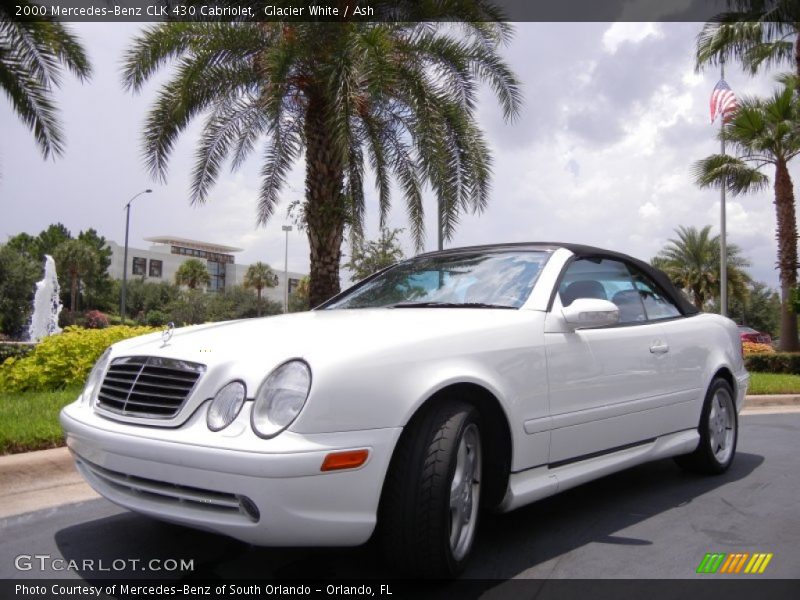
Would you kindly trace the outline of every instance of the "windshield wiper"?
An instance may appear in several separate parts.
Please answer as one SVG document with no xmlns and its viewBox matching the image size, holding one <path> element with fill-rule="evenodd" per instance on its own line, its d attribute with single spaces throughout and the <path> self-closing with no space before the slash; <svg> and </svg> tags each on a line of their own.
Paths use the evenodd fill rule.
<svg viewBox="0 0 800 600">
<path fill-rule="evenodd" d="M 401 302 L 387 306 L 390 308 L 480 308 L 503 309 L 516 309 L 516 307 L 511 306 L 477 302 L 466 302 L 462 303 L 446 302 Z"/>
</svg>

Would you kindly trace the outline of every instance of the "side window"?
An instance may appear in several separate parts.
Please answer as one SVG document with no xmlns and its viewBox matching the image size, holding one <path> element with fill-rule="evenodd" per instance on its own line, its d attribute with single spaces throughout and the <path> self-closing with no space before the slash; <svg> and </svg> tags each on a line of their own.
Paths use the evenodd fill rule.
<svg viewBox="0 0 800 600">
<path fill-rule="evenodd" d="M 651 279 L 646 275 L 637 269 L 631 268 L 631 270 L 635 285 L 643 301 L 648 320 L 656 320 L 672 318 L 681 316 L 681 313 L 677 306 L 670 300 L 659 286 Z"/>
<path fill-rule="evenodd" d="M 562 306 L 568 306 L 575 300 L 581 298 L 596 298 L 612 301 L 619 309 L 620 316 L 619 323 L 626 324 L 647 321 L 647 315 L 641 294 L 635 285 L 627 266 L 622 262 L 606 259 L 592 259 L 588 258 L 575 260 L 567 269 L 559 289 Z"/>
</svg>

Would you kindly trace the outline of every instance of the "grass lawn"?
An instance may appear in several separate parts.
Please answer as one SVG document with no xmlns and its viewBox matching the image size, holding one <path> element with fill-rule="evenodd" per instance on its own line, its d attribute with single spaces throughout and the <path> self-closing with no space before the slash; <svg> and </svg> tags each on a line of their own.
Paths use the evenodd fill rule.
<svg viewBox="0 0 800 600">
<path fill-rule="evenodd" d="M 58 421 L 58 415 L 62 407 L 74 401 L 80 393 L 81 388 L 72 388 L 61 391 L 51 392 L 0 393 L 0 454 L 9 454 L 51 448 L 63 445 L 63 433 Z"/>
<path fill-rule="evenodd" d="M 763 373 L 751 372 L 750 384 L 747 393 L 756 395 L 765 394 L 787 394 L 800 393 L 800 375 L 786 374 Z"/>
</svg>

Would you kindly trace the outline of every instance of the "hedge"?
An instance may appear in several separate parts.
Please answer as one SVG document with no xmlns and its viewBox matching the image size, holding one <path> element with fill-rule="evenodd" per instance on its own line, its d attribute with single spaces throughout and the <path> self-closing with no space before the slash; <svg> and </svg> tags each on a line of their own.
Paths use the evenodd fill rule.
<svg viewBox="0 0 800 600">
<path fill-rule="evenodd" d="M 753 354 L 745 357 L 745 366 L 749 371 L 758 372 L 788 374 L 793 374 L 800 375 L 800 353 L 787 353 L 775 352 L 777 353 Z"/>
<path fill-rule="evenodd" d="M 11 342 L 0 342 L 0 365 L 8 358 L 14 357 L 15 358 L 21 358 L 29 354 L 33 351 L 35 344 L 31 343 Z"/>
<path fill-rule="evenodd" d="M 86 329 L 70 325 L 60 334 L 50 336 L 41 341 L 31 353 L 22 358 L 8 358 L 0 367 L 0 390 L 11 392 L 34 391 L 51 391 L 82 384 L 94 364 L 105 349 L 112 344 L 124 339 L 154 332 L 156 328 L 140 326 L 135 327 L 117 326 L 100 329 Z"/>
</svg>

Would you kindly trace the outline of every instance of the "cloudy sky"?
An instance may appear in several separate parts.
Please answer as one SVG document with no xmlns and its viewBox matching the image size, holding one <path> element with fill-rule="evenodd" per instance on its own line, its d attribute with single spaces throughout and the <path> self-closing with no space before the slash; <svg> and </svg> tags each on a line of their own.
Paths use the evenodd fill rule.
<svg viewBox="0 0 800 600">
<path fill-rule="evenodd" d="M 568 241 L 607 247 L 649 260 L 668 240 L 678 225 L 719 226 L 719 191 L 696 189 L 689 176 L 692 162 L 720 149 L 709 121 L 708 99 L 719 72 L 694 73 L 692 55 L 699 23 L 520 23 L 505 56 L 523 83 L 525 99 L 521 117 L 513 124 L 504 123 L 498 106 L 487 91 L 477 113 L 494 155 L 493 193 L 487 212 L 463 216 L 452 246 L 514 241 Z M 250 263 L 260 259 L 282 270 L 286 205 L 303 197 L 303 164 L 296 165 L 284 194 L 284 201 L 267 227 L 255 228 L 259 161 L 256 155 L 237 173 L 224 172 L 205 206 L 190 206 L 188 199 L 189 178 L 200 125 L 199 120 L 180 139 L 173 152 L 166 186 L 150 179 L 140 156 L 140 129 L 163 76 L 156 79 L 137 96 L 121 90 L 119 65 L 124 51 L 141 24 L 83 23 L 71 25 L 89 52 L 95 71 L 88 85 L 68 78 L 57 94 L 67 140 L 66 155 L 54 161 L 43 161 L 30 132 L 21 124 L 4 97 L 0 102 L 0 240 L 23 231 L 33 234 L 59 220 L 75 233 L 90 227 L 120 244 L 124 241 L 124 203 L 137 192 L 152 186 L 153 193 L 136 199 L 131 218 L 131 247 L 147 247 L 146 236 L 173 235 L 242 247 L 237 262 Z M 777 287 L 774 207 L 770 193 L 728 199 L 729 241 L 738 244 L 752 264 L 751 273 L 757 279 Z M 775 86 L 771 75 L 750 78 L 731 65 L 725 77 L 738 95 L 765 94 Z M 289 240 L 289 269 L 308 272 L 308 245 L 302 232 L 291 232 Z M 427 250 L 435 247 L 435 199 L 428 195 Z M 374 193 L 369 191 L 367 234 L 378 233 Z M 398 196 L 388 225 L 406 227 L 403 204 Z M 403 237 L 406 254 L 414 254 L 409 236 Z"/>
</svg>

